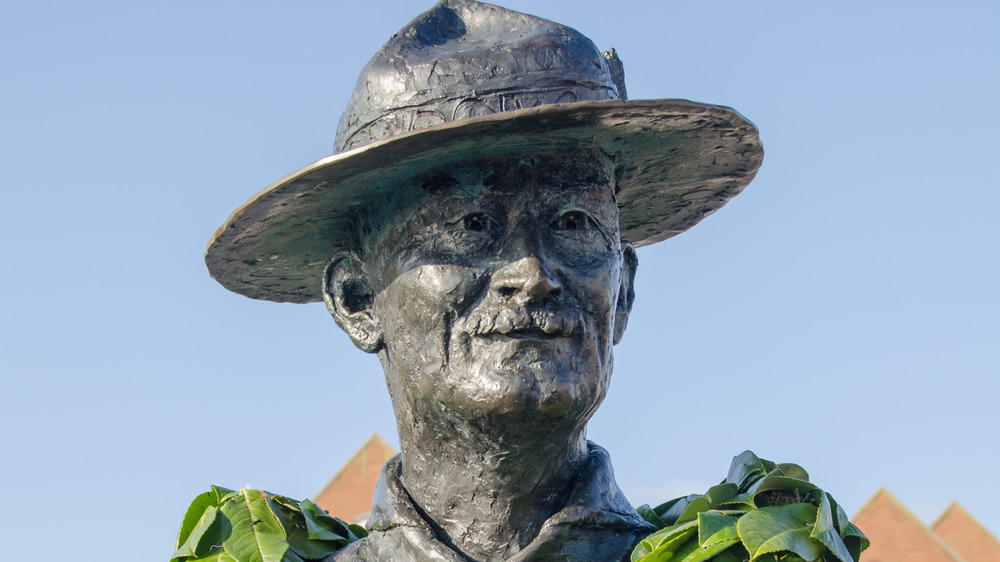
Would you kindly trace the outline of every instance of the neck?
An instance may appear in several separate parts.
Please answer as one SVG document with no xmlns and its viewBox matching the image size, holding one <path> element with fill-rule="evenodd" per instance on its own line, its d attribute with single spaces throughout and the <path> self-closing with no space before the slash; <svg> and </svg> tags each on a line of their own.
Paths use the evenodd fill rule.
<svg viewBox="0 0 1000 562">
<path fill-rule="evenodd" d="M 538 533 L 543 523 L 563 506 L 566 497 L 587 457 L 584 422 L 574 423 L 546 420 L 481 419 L 476 422 L 460 416 L 444 414 L 432 419 L 424 415 L 417 424 L 399 417 L 402 461 L 402 483 L 416 504 L 437 527 L 441 537 L 462 553 L 475 560 L 505 560 L 529 543 Z"/>
</svg>

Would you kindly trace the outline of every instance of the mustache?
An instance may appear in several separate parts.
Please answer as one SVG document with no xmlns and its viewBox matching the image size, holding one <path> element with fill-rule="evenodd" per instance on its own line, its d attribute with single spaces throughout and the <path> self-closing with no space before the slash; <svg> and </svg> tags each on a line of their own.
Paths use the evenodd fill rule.
<svg viewBox="0 0 1000 562">
<path fill-rule="evenodd" d="M 567 336 L 584 331 L 584 319 L 581 311 L 554 311 L 543 309 L 529 310 L 522 307 L 517 308 L 489 306 L 475 310 L 467 316 L 458 320 L 453 330 L 475 336 L 484 336 L 496 334 L 507 334 L 519 332 L 537 332 L 553 336 Z"/>
</svg>

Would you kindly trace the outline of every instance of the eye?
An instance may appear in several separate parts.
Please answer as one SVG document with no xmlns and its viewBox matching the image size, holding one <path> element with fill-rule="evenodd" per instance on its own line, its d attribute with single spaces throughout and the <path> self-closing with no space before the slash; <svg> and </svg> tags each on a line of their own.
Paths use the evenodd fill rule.
<svg viewBox="0 0 1000 562">
<path fill-rule="evenodd" d="M 593 226 L 591 221 L 586 214 L 579 211 L 569 211 L 561 215 L 553 221 L 552 226 L 555 230 L 570 231 L 581 231 L 588 230 Z"/>
<path fill-rule="evenodd" d="M 468 256 L 483 251 L 496 241 L 503 229 L 501 224 L 487 213 L 483 212 L 473 212 L 447 224 L 447 228 L 440 231 L 441 236 L 439 240 L 441 250 L 449 254 Z"/>
<path fill-rule="evenodd" d="M 462 220 L 464 231 L 481 232 L 492 230 L 492 222 L 485 214 L 479 213 L 475 213 L 465 216 Z"/>
</svg>

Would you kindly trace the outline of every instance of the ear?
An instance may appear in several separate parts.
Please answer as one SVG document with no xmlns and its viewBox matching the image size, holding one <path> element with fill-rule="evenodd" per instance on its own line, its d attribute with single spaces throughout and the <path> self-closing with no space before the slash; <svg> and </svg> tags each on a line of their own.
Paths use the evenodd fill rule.
<svg viewBox="0 0 1000 562">
<path fill-rule="evenodd" d="M 621 285 L 616 307 L 613 342 L 616 346 L 621 340 L 625 331 L 632 306 L 635 299 L 634 280 L 638 262 L 636 252 L 630 243 L 622 242 L 622 252 L 623 262 L 621 276 Z"/>
<path fill-rule="evenodd" d="M 377 320 L 373 314 L 372 307 L 374 299 L 374 291 L 360 259 L 353 253 L 336 254 L 326 266 L 323 279 L 323 297 L 328 310 L 340 328 L 344 330 L 358 348 L 369 353 L 376 353 L 382 348 L 383 342 L 382 334 Z"/>
</svg>

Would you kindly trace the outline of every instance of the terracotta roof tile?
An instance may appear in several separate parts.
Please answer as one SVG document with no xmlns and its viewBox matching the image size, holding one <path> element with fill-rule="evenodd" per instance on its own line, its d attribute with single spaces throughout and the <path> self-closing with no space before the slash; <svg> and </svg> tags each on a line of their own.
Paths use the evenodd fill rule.
<svg viewBox="0 0 1000 562">
<path fill-rule="evenodd" d="M 383 465 L 397 453 L 377 435 L 373 434 L 368 440 L 317 495 L 313 501 L 332 515 L 349 522 L 359 522 L 367 519 L 371 511 L 373 492 Z"/>
<path fill-rule="evenodd" d="M 941 540 L 883 487 L 850 519 L 871 539 L 871 547 L 862 554 L 860 562 L 983 562 L 978 560 L 966 560 Z"/>
<path fill-rule="evenodd" d="M 935 534 L 947 543 L 967 560 L 971 562 L 1000 562 L 1000 542 L 974 518 L 960 506 L 953 502 L 931 527 Z"/>
</svg>

